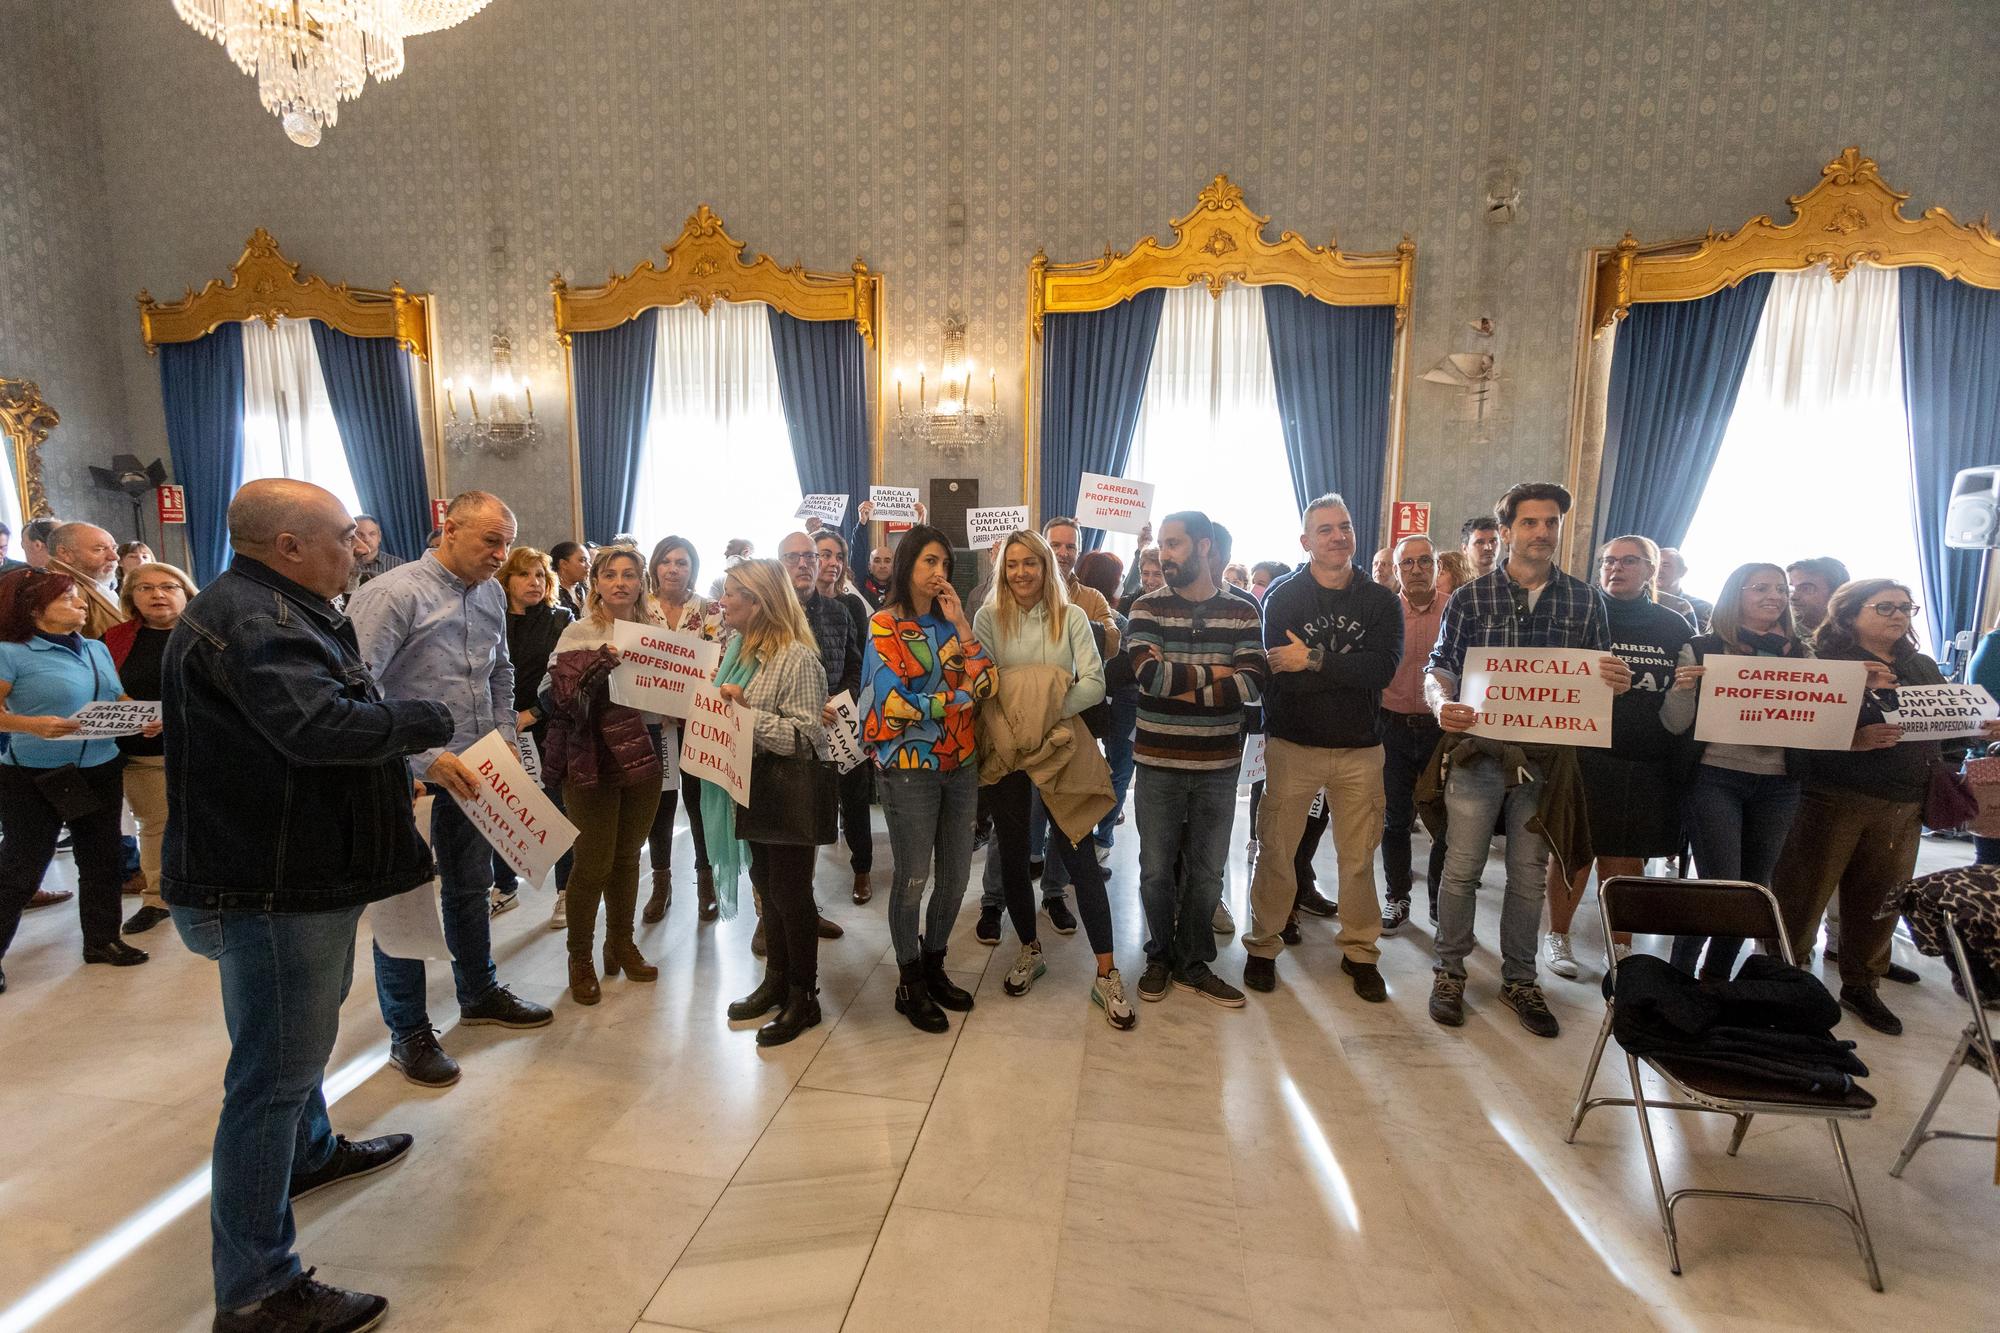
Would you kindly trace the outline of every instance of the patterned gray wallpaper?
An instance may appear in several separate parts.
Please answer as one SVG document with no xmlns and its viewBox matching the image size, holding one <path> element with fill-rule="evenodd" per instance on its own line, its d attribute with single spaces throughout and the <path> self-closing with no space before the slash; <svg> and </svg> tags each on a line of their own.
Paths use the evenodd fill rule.
<svg viewBox="0 0 2000 1333">
<path fill-rule="evenodd" d="M 1038 245 L 1056 259 L 1087 258 L 1160 230 L 1216 172 L 1228 172 L 1275 225 L 1357 249 L 1386 249 L 1407 231 L 1419 246 L 1415 370 L 1471 345 L 1470 320 L 1496 318 L 1500 408 L 1478 446 L 1450 388 L 1412 385 L 1409 492 L 1450 524 L 1523 475 L 1560 475 L 1564 465 L 1583 249 L 1631 230 L 1650 240 L 1736 224 L 1814 182 L 1821 162 L 1857 142 L 1899 187 L 1968 216 L 2000 205 L 2000 165 L 1980 128 L 2000 61 L 1988 0 L 1648 0 L 1024 0 L 998 5 L 872 0 L 750 0 L 725 10 L 673 0 L 501 0 L 459 29 L 411 42 L 405 75 L 367 90 L 314 151 L 292 147 L 221 52 L 175 19 L 166 0 L 118 0 L 93 7 L 0 0 L 37 59 L 8 62 L 25 79 L 0 93 L 0 365 L 43 377 L 75 428 L 57 439 L 96 454 L 115 436 L 164 452 L 155 370 L 137 343 L 131 294 L 144 285 L 162 296 L 221 272 L 258 224 L 316 272 L 376 286 L 395 279 L 441 296 L 445 369 L 476 370 L 491 331 L 508 330 L 549 414 L 562 407 L 546 280 L 554 270 L 588 282 L 649 256 L 706 200 L 752 248 L 830 268 L 861 255 L 888 276 L 887 364 L 937 363 L 939 321 L 961 308 L 979 365 L 999 363 L 1009 445 L 968 465 L 995 504 L 1016 498 L 1026 264 Z M 515 500 L 531 540 L 567 526 L 567 455 L 554 448 L 511 464 L 453 459 L 450 485 L 488 485 Z M 1518 179 L 1522 203 L 1511 225 L 1484 221 L 1485 182 L 1498 171 Z M 110 272 L 101 285 L 62 272 L 109 246 Z M 891 481 L 933 471 L 891 437 Z"/>
</svg>

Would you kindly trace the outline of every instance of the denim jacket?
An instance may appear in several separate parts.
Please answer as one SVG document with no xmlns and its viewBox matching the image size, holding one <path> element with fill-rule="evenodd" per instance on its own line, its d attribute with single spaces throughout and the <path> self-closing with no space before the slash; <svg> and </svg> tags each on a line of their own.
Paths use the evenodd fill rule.
<svg viewBox="0 0 2000 1333">
<path fill-rule="evenodd" d="M 386 701 L 360 655 L 354 629 L 327 601 L 241 553 L 226 572 L 189 603 L 167 645 L 161 673 L 169 818 L 163 853 L 162 895 L 173 906 L 270 913 L 328 911 L 365 904 L 421 885 L 433 874 L 432 857 L 414 825 L 407 755 L 441 744 L 453 734 L 452 716 L 443 704 L 426 700 Z"/>
</svg>

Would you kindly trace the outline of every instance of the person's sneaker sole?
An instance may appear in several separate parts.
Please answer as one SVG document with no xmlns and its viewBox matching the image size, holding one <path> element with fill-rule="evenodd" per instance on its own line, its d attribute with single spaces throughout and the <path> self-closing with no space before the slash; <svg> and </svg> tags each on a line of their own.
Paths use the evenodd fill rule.
<svg viewBox="0 0 2000 1333">
<path fill-rule="evenodd" d="M 1164 985 L 1156 991 L 1148 991 L 1143 983 L 1138 988 L 1138 994 L 1143 1002 L 1160 1002 L 1166 998 L 1168 988 Z"/>
<path fill-rule="evenodd" d="M 401 1152 L 373 1166 L 326 1181 L 289 1196 L 289 1200 L 295 1203 L 331 1188 L 377 1174 L 400 1163 L 409 1157 L 414 1148 L 414 1142 Z"/>
<path fill-rule="evenodd" d="M 432 1082 L 419 1079 L 405 1066 L 391 1057 L 391 1063 L 408 1082 L 415 1086 L 430 1089 L 442 1089 L 454 1086 L 462 1078 L 462 1069 L 455 1072 L 449 1080 Z"/>
<path fill-rule="evenodd" d="M 552 1011 L 546 1016 L 532 1021 L 522 1021 L 497 1017 L 461 1016 L 459 1026 L 497 1026 L 512 1030 L 531 1030 L 549 1026 L 554 1020 L 554 1015 Z"/>
</svg>

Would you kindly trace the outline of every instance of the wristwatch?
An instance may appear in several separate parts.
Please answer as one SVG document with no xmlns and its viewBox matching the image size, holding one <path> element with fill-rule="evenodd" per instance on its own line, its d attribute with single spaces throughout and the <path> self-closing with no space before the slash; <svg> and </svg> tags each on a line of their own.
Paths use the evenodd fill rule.
<svg viewBox="0 0 2000 1333">
<path fill-rule="evenodd" d="M 1322 670 L 1325 657 L 1325 650 L 1323 646 L 1314 646 L 1309 650 L 1307 666 L 1308 670 L 1316 672 Z"/>
</svg>

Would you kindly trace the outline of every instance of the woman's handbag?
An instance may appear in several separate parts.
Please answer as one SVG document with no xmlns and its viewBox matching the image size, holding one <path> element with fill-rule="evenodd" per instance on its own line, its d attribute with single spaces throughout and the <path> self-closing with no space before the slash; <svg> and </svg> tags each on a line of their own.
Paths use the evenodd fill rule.
<svg viewBox="0 0 2000 1333">
<path fill-rule="evenodd" d="M 736 836 L 746 842 L 800 846 L 825 846 L 837 841 L 838 781 L 834 766 L 818 759 L 809 747 L 794 755 L 759 752 L 753 755 L 749 806 L 735 811 Z"/>
<path fill-rule="evenodd" d="M 1957 830 L 1979 814 L 1978 802 L 1960 776 L 1956 766 L 1947 762 L 1936 762 L 1930 768 L 1928 790 L 1922 813 L 1923 824 L 1935 831 Z"/>
<path fill-rule="evenodd" d="M 75 764 L 67 764 L 39 772 L 32 780 L 43 797 L 62 820 L 72 822 L 98 812 L 104 805 Z"/>
</svg>

